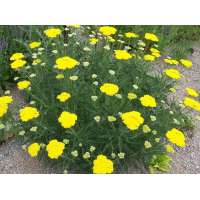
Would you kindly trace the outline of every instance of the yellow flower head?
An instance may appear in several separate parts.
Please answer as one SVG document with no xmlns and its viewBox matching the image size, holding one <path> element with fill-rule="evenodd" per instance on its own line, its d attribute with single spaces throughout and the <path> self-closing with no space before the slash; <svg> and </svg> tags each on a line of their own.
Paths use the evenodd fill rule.
<svg viewBox="0 0 200 200">
<path fill-rule="evenodd" d="M 66 56 L 56 59 L 56 68 L 62 70 L 71 69 L 75 67 L 75 66 L 79 64 L 80 63 L 76 60 L 70 57 Z"/>
<path fill-rule="evenodd" d="M 198 97 L 199 95 L 197 91 L 192 88 L 188 87 L 186 89 L 187 94 L 193 97 Z"/>
<path fill-rule="evenodd" d="M 143 106 L 148 107 L 156 107 L 157 105 L 155 98 L 149 95 L 144 95 L 144 96 L 140 98 L 140 101 Z"/>
<path fill-rule="evenodd" d="M 150 51 L 153 53 L 159 53 L 161 52 L 157 49 L 152 47 L 151 49 L 150 47 Z"/>
<path fill-rule="evenodd" d="M 105 83 L 100 87 L 100 91 L 103 93 L 104 93 L 109 96 L 113 96 L 118 93 L 119 89 L 119 87 L 115 84 L 109 83 Z"/>
<path fill-rule="evenodd" d="M 10 58 L 11 61 L 20 60 L 24 58 L 24 54 L 22 53 L 14 53 Z"/>
<path fill-rule="evenodd" d="M 64 78 L 64 74 L 57 74 L 56 77 L 56 79 L 63 79 Z"/>
<path fill-rule="evenodd" d="M 60 116 L 59 115 L 58 121 L 62 126 L 64 128 L 70 128 L 74 126 L 77 120 L 77 116 L 76 114 L 64 111 L 63 111 Z"/>
<path fill-rule="evenodd" d="M 72 76 L 70 76 L 69 79 L 73 81 L 74 81 L 78 80 L 78 76 L 74 75 Z"/>
<path fill-rule="evenodd" d="M 46 30 L 45 29 L 44 33 L 47 37 L 52 38 L 54 38 L 60 35 L 61 33 L 61 29 L 57 28 L 50 28 Z"/>
<path fill-rule="evenodd" d="M 15 70 L 16 69 L 22 68 L 27 62 L 24 60 L 17 59 L 19 60 L 15 60 L 15 61 L 11 63 L 11 68 Z"/>
<path fill-rule="evenodd" d="M 42 60 L 40 59 L 34 59 L 32 63 L 34 65 L 36 65 L 42 62 Z"/>
<path fill-rule="evenodd" d="M 125 50 L 115 50 L 115 58 L 119 60 L 128 60 L 132 58 L 132 55 Z"/>
<path fill-rule="evenodd" d="M 127 96 L 130 101 L 136 99 L 137 97 L 138 96 L 134 93 L 130 92 L 130 94 L 129 92 Z"/>
<path fill-rule="evenodd" d="M 143 125 L 143 131 L 144 133 L 148 133 L 151 132 L 151 128 L 147 125 Z"/>
<path fill-rule="evenodd" d="M 108 116 L 107 118 L 109 122 L 113 122 L 117 120 L 116 117 L 112 116 Z"/>
<path fill-rule="evenodd" d="M 144 118 L 140 115 L 142 114 L 136 111 L 130 111 L 132 112 L 127 112 L 122 114 L 121 117 L 123 122 L 127 127 L 128 128 L 131 130 L 137 130 L 141 124 L 142 125 L 144 122 Z"/>
<path fill-rule="evenodd" d="M 182 75 L 181 74 L 179 71 L 180 70 L 174 69 L 170 68 L 172 69 L 168 69 L 164 70 L 164 73 L 169 77 L 173 79 L 180 79 Z"/>
<path fill-rule="evenodd" d="M 114 35 L 117 31 L 117 29 L 111 26 L 103 26 L 99 28 L 100 33 L 101 33 L 106 36 Z"/>
<path fill-rule="evenodd" d="M 113 162 L 105 156 L 103 155 L 98 155 L 96 159 L 93 162 L 93 173 L 96 174 L 108 174 L 113 172 Z"/>
<path fill-rule="evenodd" d="M 107 38 L 109 42 L 114 43 L 116 41 L 113 37 L 109 36 Z"/>
<path fill-rule="evenodd" d="M 156 57 L 152 55 L 148 54 L 144 55 L 144 60 L 146 61 L 150 61 L 150 62 L 154 61 Z"/>
<path fill-rule="evenodd" d="M 46 147 L 46 150 L 48 153 L 49 158 L 54 159 L 58 159 L 63 153 L 65 146 L 66 145 L 62 142 L 57 141 L 59 140 L 54 139 L 50 141 Z"/>
<path fill-rule="evenodd" d="M 38 117 L 39 117 L 39 113 L 37 109 L 36 108 L 27 106 L 27 107 L 22 108 L 20 111 L 20 119 L 24 122 L 26 122 Z"/>
<path fill-rule="evenodd" d="M 149 141 L 145 141 L 144 143 L 144 147 L 147 149 L 151 148 L 152 146 L 152 145 Z"/>
<path fill-rule="evenodd" d="M 94 45 L 100 40 L 97 38 L 93 38 L 95 37 L 89 39 L 90 44 Z"/>
<path fill-rule="evenodd" d="M 139 35 L 135 33 L 131 32 L 127 32 L 126 34 L 125 32 L 125 37 L 130 38 L 135 38 L 139 37 Z"/>
<path fill-rule="evenodd" d="M 173 93 L 176 93 L 176 89 L 174 88 L 170 88 L 169 91 Z"/>
<path fill-rule="evenodd" d="M 185 97 L 184 100 L 184 105 L 188 107 L 192 108 L 198 111 L 200 111 L 200 102 L 197 101 L 191 98 L 187 97 Z"/>
<path fill-rule="evenodd" d="M 23 80 L 25 81 L 21 81 L 17 83 L 17 86 L 19 90 L 22 90 L 28 88 L 30 85 L 31 84 L 30 81 Z"/>
<path fill-rule="evenodd" d="M 0 104 L 9 104 L 13 102 L 13 100 L 12 96 L 1 96 L 0 99 Z"/>
<path fill-rule="evenodd" d="M 2 117 L 7 113 L 8 109 L 8 104 L 2 103 L 0 103 L 0 117 Z"/>
<path fill-rule="evenodd" d="M 193 62 L 187 59 L 181 59 L 180 61 L 183 66 L 187 68 L 193 67 L 192 66 L 193 64 L 191 63 Z"/>
<path fill-rule="evenodd" d="M 173 153 L 174 151 L 174 150 L 173 146 L 172 146 L 168 144 L 165 146 L 167 152 L 169 153 Z"/>
<path fill-rule="evenodd" d="M 34 143 L 30 145 L 29 144 L 28 151 L 29 155 L 32 157 L 36 157 L 38 154 L 40 150 L 40 145 L 38 143 Z"/>
<path fill-rule="evenodd" d="M 35 42 L 37 41 L 29 43 L 29 47 L 32 49 L 40 47 L 41 43 L 42 42 Z"/>
<path fill-rule="evenodd" d="M 161 54 L 157 52 L 152 52 L 152 54 L 151 55 L 157 58 L 161 57 Z"/>
<path fill-rule="evenodd" d="M 164 62 L 171 65 L 178 65 L 179 63 L 180 62 L 174 59 L 168 58 L 167 58 L 163 60 L 165 61 Z"/>
<path fill-rule="evenodd" d="M 145 33 L 145 39 L 150 40 L 154 42 L 158 42 L 159 40 L 157 36 L 155 34 L 151 33 Z"/>
<path fill-rule="evenodd" d="M 61 102 L 65 102 L 66 101 L 71 97 L 70 93 L 64 92 L 60 93 L 58 96 L 57 94 L 57 99 Z"/>
<path fill-rule="evenodd" d="M 185 147 L 185 137 L 183 133 L 184 132 L 182 132 L 175 128 L 172 129 L 166 133 L 166 136 L 169 141 L 174 144 L 175 144 L 180 147 Z"/>
</svg>

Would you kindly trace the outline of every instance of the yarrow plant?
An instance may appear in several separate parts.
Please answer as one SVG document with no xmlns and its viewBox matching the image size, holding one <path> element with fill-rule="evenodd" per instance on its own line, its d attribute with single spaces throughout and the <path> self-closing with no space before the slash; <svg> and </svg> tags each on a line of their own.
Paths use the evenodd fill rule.
<svg viewBox="0 0 200 200">
<path fill-rule="evenodd" d="M 19 52 L 13 52 L 10 58 L 10 67 L 20 75 L 16 82 L 17 87 L 26 97 L 27 101 L 25 106 L 20 108 L 18 112 L 17 133 L 25 144 L 24 148 L 31 157 L 43 157 L 64 171 L 80 173 L 118 173 L 129 168 L 129 164 L 141 163 L 152 172 L 159 170 L 168 171 L 171 159 L 168 154 L 174 152 L 174 146 L 184 148 L 187 143 L 184 131 L 186 116 L 182 114 L 181 108 L 173 105 L 168 101 L 167 96 L 175 81 L 183 77 L 176 67 L 177 64 L 190 69 L 193 63 L 185 58 L 180 60 L 164 57 L 159 49 L 159 37 L 153 33 L 146 33 L 142 35 L 132 32 L 120 34 L 115 26 L 101 26 L 87 35 L 84 31 L 84 26 L 73 25 L 62 27 L 53 27 L 43 30 L 43 39 L 28 42 L 29 53 Z M 185 97 L 184 105 L 200 111 L 200 103 L 194 99 L 198 96 L 198 92 L 188 86 L 186 93 L 193 97 Z M 163 73 L 157 76 L 149 74 L 153 63 L 162 56 L 167 66 Z M 12 97 L 1 96 L 0 101 L 0 118 L 6 114 L 8 106 L 12 101 Z M 176 117 L 182 118 L 179 123 L 173 123 Z M 84 38 L 80 35 L 85 33 Z"/>
</svg>

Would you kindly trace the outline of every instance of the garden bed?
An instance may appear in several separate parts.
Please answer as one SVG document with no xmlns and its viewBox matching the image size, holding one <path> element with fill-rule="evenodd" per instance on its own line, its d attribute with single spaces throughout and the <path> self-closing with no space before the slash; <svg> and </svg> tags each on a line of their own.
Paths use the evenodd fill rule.
<svg viewBox="0 0 200 200">
<path fill-rule="evenodd" d="M 37 157 L 48 162 L 60 172 L 81 173 L 144 173 L 149 171 L 153 173 L 160 170 L 165 172 L 169 171 L 172 151 L 183 148 L 188 149 L 191 144 L 187 142 L 186 130 L 192 128 L 192 121 L 190 116 L 185 113 L 185 105 L 200 110 L 198 101 L 191 103 L 191 97 L 184 97 L 189 94 L 198 100 L 195 90 L 199 89 L 197 85 L 185 84 L 187 74 L 191 73 L 193 77 L 192 70 L 198 70 L 198 65 L 185 58 L 170 58 L 160 52 L 159 47 L 159 39 L 154 33 L 146 33 L 142 36 L 132 32 L 118 34 L 115 27 L 101 27 L 86 34 L 84 28 L 77 26 L 64 28 L 49 29 L 39 33 L 38 39 L 24 44 L 27 52 L 14 54 L 10 57 L 11 67 L 16 71 L 18 76 L 14 78 L 18 88 L 24 99 L 22 104 L 13 97 L 16 106 L 11 108 L 15 114 L 12 118 L 12 112 L 4 119 L 3 124 L 9 119 L 9 124 L 21 141 L 23 149 L 32 157 Z M 181 80 L 180 89 L 182 96 L 174 88 L 175 80 Z M 81 41 L 77 34 L 77 27 L 82 29 L 85 39 Z M 152 76 L 149 72 L 153 70 L 154 60 L 160 71 Z M 180 96 L 173 101 L 168 99 L 171 92 L 175 93 L 175 97 Z M 4 96 L 6 102 L 5 107 L 13 101 Z M 188 91 L 184 91 L 186 86 L 194 88 Z M 186 98 L 190 103 L 179 103 Z M 20 143 L 10 142 L 18 147 Z M 186 70 L 186 78 L 182 75 Z M 162 66 L 158 64 L 162 59 Z M 8 170 L 4 166 L 1 170 Z M 6 95 L 10 95 L 7 90 Z M 193 60 L 197 59 L 194 55 Z"/>
</svg>

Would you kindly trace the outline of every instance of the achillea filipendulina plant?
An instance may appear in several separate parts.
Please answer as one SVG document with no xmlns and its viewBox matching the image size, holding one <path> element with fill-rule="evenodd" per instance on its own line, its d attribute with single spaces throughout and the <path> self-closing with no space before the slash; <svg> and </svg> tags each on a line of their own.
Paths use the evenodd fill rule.
<svg viewBox="0 0 200 200">
<path fill-rule="evenodd" d="M 31 53 L 13 52 L 11 56 L 11 68 L 17 71 L 20 76 L 16 83 L 20 91 L 28 95 L 26 105 L 19 110 L 18 132 L 24 142 L 31 157 L 44 156 L 62 170 L 80 173 L 120 173 L 120 169 L 126 169 L 128 163 L 135 163 L 142 162 L 152 173 L 156 170 L 168 171 L 170 159 L 167 154 L 173 151 L 173 145 L 183 148 L 187 143 L 183 129 L 187 118 L 181 112 L 181 108 L 168 102 L 167 96 L 173 86 L 174 80 L 181 78 L 181 74 L 175 67 L 177 63 L 171 59 L 167 64 L 174 65 L 172 69 L 167 69 L 158 76 L 150 75 L 151 66 L 162 54 L 159 49 L 159 37 L 153 33 L 148 33 L 141 35 L 131 32 L 122 35 L 118 33 L 117 27 L 107 26 L 97 27 L 94 35 L 85 35 L 83 40 L 77 33 L 77 29 L 82 30 L 86 27 L 78 26 L 68 26 L 67 29 L 53 27 L 43 30 L 43 40 L 30 41 L 28 46 Z M 192 108 L 197 108 L 199 104 L 187 98 L 184 103 Z M 189 67 L 191 63 L 181 60 L 182 65 Z M 7 108 L 1 111 L 3 116 Z M 195 92 L 190 90 L 190 94 Z"/>
</svg>

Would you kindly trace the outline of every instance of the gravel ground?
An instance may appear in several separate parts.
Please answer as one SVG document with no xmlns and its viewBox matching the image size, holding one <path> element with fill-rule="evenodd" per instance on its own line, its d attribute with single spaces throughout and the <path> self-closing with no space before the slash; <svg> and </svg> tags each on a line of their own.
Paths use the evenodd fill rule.
<svg viewBox="0 0 200 200">
<path fill-rule="evenodd" d="M 200 113 L 193 111 L 188 112 L 191 116 L 195 125 L 195 127 L 192 131 L 188 131 L 187 134 L 187 144 L 186 148 L 182 149 L 177 149 L 177 150 L 172 156 L 173 160 L 172 164 L 172 168 L 170 173 L 200 173 L 200 121 L 195 117 L 200 116 Z M 184 73 L 184 78 L 181 79 L 178 84 L 178 88 L 176 94 L 175 94 L 171 96 L 176 98 L 176 99 L 181 101 L 185 95 L 184 90 L 187 87 L 191 87 L 200 91 L 200 47 L 198 46 L 194 48 L 194 52 L 192 56 L 191 55 L 189 59 L 191 59 L 193 63 L 193 67 L 189 69 L 184 70 L 185 71 L 182 70 L 183 75 Z M 183 67 L 179 68 L 183 69 Z"/>
<path fill-rule="evenodd" d="M 0 146 L 0 174 L 6 174 L 4 173 L 15 174 L 15 173 L 22 174 L 27 174 L 29 173 L 34 174 L 38 174 L 55 173 L 55 170 L 44 166 L 41 162 L 34 158 L 30 158 L 27 153 L 22 150 L 20 142 L 10 138 L 7 142 Z M 199 114 L 197 112 L 193 111 L 190 113 L 194 120 L 195 125 L 195 129 L 186 134 L 193 137 L 187 137 L 187 147 L 183 149 L 177 149 L 175 153 L 171 155 L 173 156 L 172 168 L 170 173 L 200 173 L 200 121 L 194 118 Z M 200 91 L 200 48 L 195 46 L 193 55 L 189 58 L 193 61 L 193 67 L 190 69 L 185 69 L 184 71 L 182 66 L 180 68 L 185 77 L 180 80 L 177 87 L 177 93 L 169 97 L 174 99 L 174 97 L 178 100 L 182 100 L 184 96 L 184 89 L 189 86 L 195 88 Z M 21 102 L 21 107 L 24 103 L 23 98 L 13 89 L 12 93 L 15 99 L 19 102 Z M 135 170 L 130 167 L 129 173 L 145 173 L 145 170 Z"/>
<path fill-rule="evenodd" d="M 20 142 L 13 139 L 9 141 L 0 146 L 0 173 L 3 174 L 43 174 L 52 173 L 55 171 L 54 170 L 44 166 L 40 161 L 35 158 L 30 158 L 30 157 L 26 152 L 22 150 Z"/>
<path fill-rule="evenodd" d="M 23 150 L 22 149 L 22 144 L 18 141 L 11 137 L 11 138 L 1 145 L 0 146 L 0 174 L 40 174 L 53 173 L 55 169 L 51 169 L 43 165 L 40 161 L 35 158 L 30 158 L 30 156 Z M 21 107 L 25 104 L 22 95 L 20 95 L 16 88 L 10 89 L 15 102 L 12 104 L 11 111 L 16 109 L 16 107 Z M 16 118 L 18 117 L 17 115 Z"/>
</svg>

